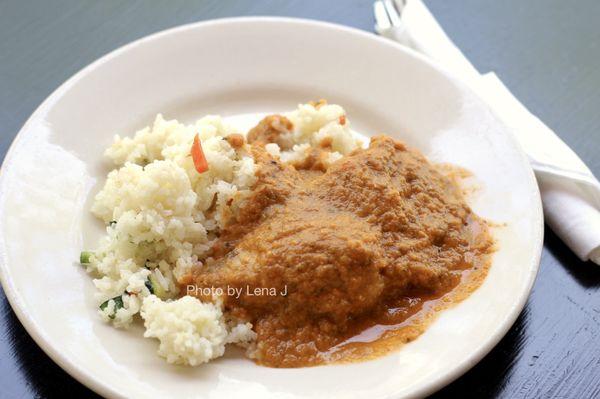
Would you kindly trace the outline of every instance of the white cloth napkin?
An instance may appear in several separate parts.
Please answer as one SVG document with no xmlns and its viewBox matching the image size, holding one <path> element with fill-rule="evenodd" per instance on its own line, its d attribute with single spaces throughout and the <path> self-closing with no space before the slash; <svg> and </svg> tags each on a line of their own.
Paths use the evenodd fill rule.
<svg viewBox="0 0 600 399">
<path fill-rule="evenodd" d="M 537 179 L 541 194 L 546 222 L 580 259 L 587 260 L 600 264 L 600 183 L 579 157 L 549 128 L 521 104 L 504 85 L 493 72 L 481 75 L 447 36 L 421 0 L 408 0 L 401 13 L 401 25 L 380 31 L 378 33 L 408 46 L 434 59 L 467 84 L 485 101 L 496 114 L 511 130 L 529 157 Z"/>
</svg>

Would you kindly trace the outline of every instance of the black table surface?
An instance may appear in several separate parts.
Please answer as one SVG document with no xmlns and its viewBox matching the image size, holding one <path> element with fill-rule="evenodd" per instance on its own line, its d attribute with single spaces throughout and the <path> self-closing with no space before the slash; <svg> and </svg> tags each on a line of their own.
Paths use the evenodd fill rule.
<svg viewBox="0 0 600 399">
<path fill-rule="evenodd" d="M 369 31 L 373 30 L 372 2 L 363 0 L 327 1 L 323 0 L 251 1 L 218 0 L 108 1 L 57 0 L 49 1 L 0 0 L 0 153 L 2 157 L 21 126 L 38 105 L 67 78 L 92 61 L 119 46 L 148 34 L 177 25 L 206 19 L 243 15 L 278 15 L 318 19 L 344 24 Z M 561 0 L 427 0 L 427 4 L 450 36 L 482 73 L 493 70 L 528 108 L 537 115 L 574 149 L 596 174 L 600 174 L 600 27 L 600 2 L 596 0 L 565 1 Z M 581 261 L 547 228 L 541 267 L 528 303 L 513 327 L 495 349 L 469 372 L 434 396 L 438 397 L 577 398 L 600 398 L 600 267 Z M 52 362 L 25 332 L 0 289 L 0 398 L 95 397 L 93 393 L 73 379 Z"/>
</svg>

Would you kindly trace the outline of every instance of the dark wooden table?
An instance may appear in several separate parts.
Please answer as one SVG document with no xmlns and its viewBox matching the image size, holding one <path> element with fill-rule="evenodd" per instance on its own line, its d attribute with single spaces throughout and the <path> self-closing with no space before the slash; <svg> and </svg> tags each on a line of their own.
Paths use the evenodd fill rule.
<svg viewBox="0 0 600 399">
<path fill-rule="evenodd" d="M 282 15 L 326 20 L 373 31 L 372 2 L 363 0 L 328 1 L 320 0 L 237 0 L 92 1 L 70 0 L 10 1 L 0 0 L 0 157 L 4 155 L 10 143 L 29 115 L 62 82 L 85 65 L 121 45 L 151 33 L 180 24 L 212 18 L 241 15 Z M 573 147 L 596 174 L 600 174 L 600 2 L 596 0 L 565 1 L 561 0 L 428 0 L 427 4 L 449 34 L 481 72 L 494 70 L 523 103 Z M 579 261 L 551 231 L 547 229 L 540 272 L 525 310 L 505 338 L 483 361 L 454 383 L 435 395 L 439 397 L 584 398 L 600 397 L 600 267 Z M 65 373 L 44 354 L 23 329 L 0 289 L 0 398 L 95 397 L 92 393 Z"/>
</svg>

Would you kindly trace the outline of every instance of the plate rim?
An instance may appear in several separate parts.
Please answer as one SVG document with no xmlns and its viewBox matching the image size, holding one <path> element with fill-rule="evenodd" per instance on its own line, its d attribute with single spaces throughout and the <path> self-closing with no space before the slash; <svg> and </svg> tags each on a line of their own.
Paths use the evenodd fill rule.
<svg viewBox="0 0 600 399">
<path fill-rule="evenodd" d="M 180 25 L 155 32 L 125 44 L 101 56 L 72 75 L 43 100 L 27 119 L 12 141 L 0 166 L 0 198 L 4 193 L 5 169 L 11 162 L 16 145 L 23 137 L 24 132 L 39 118 L 72 86 L 106 62 L 142 44 L 168 35 L 213 25 L 224 25 L 240 23 L 290 23 L 308 26 L 318 26 L 368 38 L 385 44 L 423 62 L 437 71 L 462 89 L 472 94 L 479 104 L 490 112 L 507 133 L 511 129 L 504 124 L 494 111 L 460 78 L 435 61 L 416 51 L 401 44 L 364 30 L 336 23 L 304 18 L 272 16 L 240 16 L 204 20 Z M 432 382 L 412 392 L 411 396 L 422 397 L 429 395 L 441 389 L 454 381 L 480 362 L 500 341 L 512 327 L 524 308 L 529 297 L 540 267 L 544 236 L 544 222 L 541 198 L 533 170 L 530 166 L 526 168 L 536 206 L 531 211 L 536 227 L 532 259 L 529 265 L 528 281 L 516 304 L 505 317 L 505 321 L 482 345 L 467 356 L 455 367 Z M 5 264 L 4 239 L 0 235 L 0 282 L 10 305 L 19 321 L 36 344 L 60 367 L 79 382 L 104 397 L 126 397 L 111 387 L 107 382 L 96 379 L 92 373 L 77 367 L 77 363 L 63 354 L 54 346 L 37 323 L 31 318 L 25 306 Z M 507 134 L 509 141 L 528 165 L 526 155 L 519 143 L 512 135 Z M 388 398 L 398 398 L 398 392 L 387 394 Z M 4 203 L 0 203 L 0 212 L 4 211 Z M 0 226 L 4 224 L 1 218 Z"/>
</svg>

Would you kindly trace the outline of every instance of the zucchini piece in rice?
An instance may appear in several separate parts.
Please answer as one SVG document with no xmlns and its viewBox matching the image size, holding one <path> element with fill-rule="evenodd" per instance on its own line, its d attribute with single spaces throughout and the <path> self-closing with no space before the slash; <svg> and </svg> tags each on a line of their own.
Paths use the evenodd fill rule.
<svg viewBox="0 0 600 399">
<path fill-rule="evenodd" d="M 86 251 L 82 251 L 80 254 L 80 263 L 83 265 L 87 265 L 91 263 L 91 257 L 93 256 L 93 252 Z"/>
<path fill-rule="evenodd" d="M 148 276 L 148 280 L 146 280 L 145 285 L 148 289 L 150 293 L 155 295 L 161 299 L 166 299 L 168 296 L 167 291 L 161 283 L 157 275 L 153 272 Z"/>
<path fill-rule="evenodd" d="M 123 302 L 122 295 L 121 295 L 110 299 L 102 303 L 99 308 L 103 311 L 109 306 L 109 301 L 114 301 L 114 307 L 112 312 L 107 316 L 111 319 L 114 319 L 116 315 L 117 310 L 118 310 L 124 307 Z"/>
</svg>

